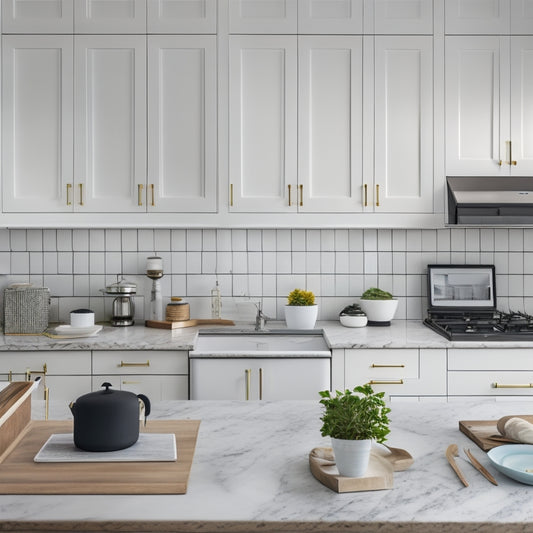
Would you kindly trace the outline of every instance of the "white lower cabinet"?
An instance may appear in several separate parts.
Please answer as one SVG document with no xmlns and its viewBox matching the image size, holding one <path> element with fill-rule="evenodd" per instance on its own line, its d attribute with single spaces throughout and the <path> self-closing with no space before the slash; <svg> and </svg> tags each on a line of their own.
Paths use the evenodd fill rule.
<svg viewBox="0 0 533 533">
<path fill-rule="evenodd" d="M 261 359 L 251 358 L 193 358 L 190 362 L 191 400 L 288 400 L 319 399 L 319 391 L 331 388 L 330 358 L 265 358 Z"/>
<path fill-rule="evenodd" d="M 448 396 L 533 396 L 533 350 L 519 348 L 515 349 L 448 349 Z"/>
<path fill-rule="evenodd" d="M 389 398 L 400 397 L 446 397 L 446 349 L 420 349 L 345 349 L 345 388 L 352 389 L 356 386 L 370 383 L 375 391 L 384 391 Z"/>
<path fill-rule="evenodd" d="M 188 400 L 188 353 L 184 351 L 141 351 L 93 351 L 93 371 L 92 382 L 93 390 L 98 390 L 105 381 L 112 384 L 114 388 L 144 394 L 152 401 L 177 400 Z"/>
</svg>

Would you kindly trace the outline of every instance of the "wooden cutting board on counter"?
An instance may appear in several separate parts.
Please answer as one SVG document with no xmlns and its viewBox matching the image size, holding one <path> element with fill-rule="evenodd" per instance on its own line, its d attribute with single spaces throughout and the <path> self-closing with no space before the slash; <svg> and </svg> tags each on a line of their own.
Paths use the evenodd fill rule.
<svg viewBox="0 0 533 533">
<path fill-rule="evenodd" d="M 186 493 L 200 422 L 199 420 L 149 420 L 143 430 L 150 433 L 175 433 L 177 443 L 177 461 L 172 462 L 72 463 L 35 463 L 34 457 L 52 434 L 65 433 L 73 433 L 73 421 L 31 421 L 0 459 L 0 494 L 182 494 Z"/>
<path fill-rule="evenodd" d="M 497 428 L 497 424 L 498 420 L 470 420 L 466 421 L 459 421 L 459 429 L 468 437 L 480 447 L 484 452 L 498 446 L 510 443 L 503 440 L 498 440 L 491 438 L 495 436 L 498 437 L 500 434 Z M 533 424 L 533 415 L 516 415 L 516 417 L 521 418 Z"/>
<path fill-rule="evenodd" d="M 191 320 L 173 321 L 167 321 L 145 320 L 145 326 L 147 327 L 163 329 L 175 329 L 198 326 L 203 325 L 226 325 L 231 326 L 235 325 L 234 322 L 235 321 L 223 319 L 189 319 Z"/>
</svg>

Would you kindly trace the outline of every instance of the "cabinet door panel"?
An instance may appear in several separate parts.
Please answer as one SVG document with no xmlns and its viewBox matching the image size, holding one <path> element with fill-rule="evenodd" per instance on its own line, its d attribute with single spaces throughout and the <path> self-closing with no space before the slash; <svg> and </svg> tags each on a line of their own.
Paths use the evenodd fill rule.
<svg viewBox="0 0 533 533">
<path fill-rule="evenodd" d="M 533 0 L 516 0 L 511 3 L 511 34 L 518 34 L 533 35 Z"/>
<path fill-rule="evenodd" d="M 374 179 L 375 193 L 374 202 L 376 211 L 421 213 L 433 211 L 433 77 L 432 60 L 433 56 L 432 37 L 396 36 L 392 37 L 376 37 L 375 42 L 375 174 Z"/>
<path fill-rule="evenodd" d="M 75 181 L 82 186 L 76 193 L 75 210 L 91 212 L 126 212 L 145 211 L 145 205 L 139 205 L 137 186 L 146 184 L 146 59 L 145 36 L 76 36 L 75 85 L 76 104 L 75 127 L 76 141 L 75 164 Z"/>
<path fill-rule="evenodd" d="M 508 108 L 504 103 L 508 101 L 508 82 L 503 81 L 507 78 L 508 63 L 506 59 L 508 52 L 508 38 L 492 37 L 446 37 L 446 175 L 504 175 L 509 173 L 509 165 L 499 163 L 505 159 L 505 143 L 500 144 L 500 140 L 510 140 Z"/>
<path fill-rule="evenodd" d="M 229 29 L 230 33 L 244 33 L 251 34 L 255 33 L 270 34 L 295 34 L 297 31 L 297 0 L 229 0 Z"/>
<path fill-rule="evenodd" d="M 518 163 L 511 167 L 511 174 L 519 176 L 533 176 L 533 37 L 523 37 L 513 36 L 511 40 L 511 123 L 512 159 Z"/>
<path fill-rule="evenodd" d="M 363 31 L 363 0 L 298 0 L 298 33 L 303 34 L 307 33 L 318 34 L 361 34 Z"/>
<path fill-rule="evenodd" d="M 149 97 L 148 110 L 148 175 L 149 187 L 155 183 L 155 205 L 148 204 L 149 211 L 190 212 L 216 212 L 217 171 L 216 57 L 216 38 L 212 36 L 150 36 L 148 41 L 149 59 L 148 93 Z"/>
<path fill-rule="evenodd" d="M 352 212 L 361 210 L 362 160 L 362 37 L 299 37 L 299 184 L 303 186 L 303 205 L 299 204 L 299 211 L 324 212 Z"/>
<path fill-rule="evenodd" d="M 92 379 L 92 386 L 94 391 L 101 389 L 101 384 L 106 381 L 112 383 L 114 389 L 126 390 L 138 394 L 143 394 L 147 396 L 151 402 L 156 402 L 174 400 L 188 400 L 188 376 L 178 375 L 124 375 L 122 376 L 115 375 L 111 376 L 94 376 Z"/>
<path fill-rule="evenodd" d="M 148 0 L 147 9 L 147 32 L 150 33 L 188 34 L 193 33 L 197 34 L 216 33 L 217 25 L 216 14 L 217 16 L 217 0 Z"/>
<path fill-rule="evenodd" d="M 433 2 L 429 0 L 375 0 L 374 4 L 375 34 L 433 34 Z"/>
<path fill-rule="evenodd" d="M 72 0 L 2 0 L 2 31 L 5 33 L 49 33 L 53 34 L 72 33 L 73 29 L 73 14 L 74 12 Z"/>
<path fill-rule="evenodd" d="M 446 0 L 445 7 L 445 32 L 448 34 L 464 34 L 468 35 L 477 34 L 504 34 L 509 32 L 510 24 L 510 0 Z"/>
<path fill-rule="evenodd" d="M 76 33 L 114 33 L 118 34 L 137 33 L 141 34 L 146 32 L 146 0 L 75 0 L 75 20 L 74 25 Z"/>
<path fill-rule="evenodd" d="M 230 98 L 229 121 L 230 153 L 230 182 L 233 186 L 233 202 L 230 211 L 255 211 L 259 212 L 292 211 L 296 209 L 296 192 L 297 172 L 296 168 L 297 152 L 297 80 L 296 37 L 284 36 L 231 36 L 230 41 Z M 293 189 L 292 204 L 289 207 L 289 184 Z"/>
<path fill-rule="evenodd" d="M 73 142 L 72 112 L 73 78 L 72 37 L 66 36 L 3 36 L 3 107 L 2 130 L 3 147 L 2 151 L 3 183 L 3 209 L 7 212 L 28 212 L 73 211 L 67 200 L 67 183 L 72 184 L 73 162 L 72 146 Z"/>
</svg>

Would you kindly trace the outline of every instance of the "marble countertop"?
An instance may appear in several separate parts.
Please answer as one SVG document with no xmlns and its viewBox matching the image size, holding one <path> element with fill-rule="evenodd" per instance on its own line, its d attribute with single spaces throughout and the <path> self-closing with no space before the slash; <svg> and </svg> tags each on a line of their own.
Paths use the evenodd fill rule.
<svg viewBox="0 0 533 533">
<path fill-rule="evenodd" d="M 307 454 L 314 446 L 329 445 L 329 439 L 320 436 L 321 407 L 317 401 L 247 402 L 166 402 L 154 404 L 153 419 L 200 419 L 201 423 L 187 494 L 154 496 L 58 496 L 14 495 L 0 496 L 0 530 L 33 526 L 37 529 L 44 520 L 53 529 L 55 521 L 67 521 L 61 525 L 63 531 L 81 530 L 91 527 L 93 531 L 110 530 L 215 532 L 352 531 L 378 532 L 401 531 L 417 532 L 496 531 L 508 533 L 533 530 L 532 487 L 507 478 L 492 467 L 485 454 L 458 429 L 458 420 L 486 419 L 495 420 L 507 414 L 529 414 L 533 410 L 530 402 L 482 401 L 457 402 L 391 403 L 391 431 L 387 444 L 408 450 L 415 460 L 411 469 L 394 474 L 394 487 L 390 490 L 337 494 L 319 483 L 310 473 Z M 450 443 L 458 444 L 462 457 L 456 460 L 470 484 L 464 487 L 446 461 L 445 450 Z M 500 485 L 494 486 L 465 461 L 462 450 L 465 446 L 470 448 L 479 461 L 492 472 Z M 67 408 L 52 404 L 51 417 L 68 418 Z"/>
<path fill-rule="evenodd" d="M 104 325 L 103 330 L 93 337 L 70 339 L 55 339 L 40 335 L 0 335 L 0 351 L 68 350 L 194 350 L 199 329 L 206 326 L 184 328 L 171 330 L 148 328 L 141 325 L 120 328 Z M 346 328 L 337 321 L 318 321 L 315 328 L 324 330 L 326 340 L 331 349 L 360 348 L 447 348 L 453 347 L 462 348 L 517 348 L 522 347 L 533 348 L 533 341 L 491 341 L 451 342 L 424 326 L 421 321 L 393 320 L 390 327 Z M 225 331 L 247 331 L 255 329 L 253 325 L 236 323 L 235 326 L 208 327 L 209 330 L 218 329 Z M 285 322 L 269 322 L 267 329 L 286 330 Z"/>
</svg>

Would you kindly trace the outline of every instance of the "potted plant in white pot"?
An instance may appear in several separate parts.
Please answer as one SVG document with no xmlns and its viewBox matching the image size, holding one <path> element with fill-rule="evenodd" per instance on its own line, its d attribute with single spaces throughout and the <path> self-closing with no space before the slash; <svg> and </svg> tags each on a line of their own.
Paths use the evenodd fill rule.
<svg viewBox="0 0 533 533">
<path fill-rule="evenodd" d="M 372 287 L 364 292 L 360 299 L 360 305 L 367 316 L 369 326 L 389 326 L 392 319 L 393 319 L 398 306 L 398 300 L 394 298 L 392 294 L 378 288 Z"/>
<path fill-rule="evenodd" d="M 288 329 L 313 329 L 316 322 L 318 311 L 318 307 L 315 303 L 315 297 L 312 291 L 307 291 L 299 289 L 294 289 L 288 296 L 288 302 L 285 306 L 285 318 Z"/>
<path fill-rule="evenodd" d="M 390 408 L 386 407 L 384 399 L 384 392 L 374 392 L 369 383 L 344 392 L 336 391 L 334 396 L 329 390 L 319 392 L 321 398 L 320 402 L 324 407 L 324 412 L 321 418 L 323 424 L 321 430 L 322 436 L 330 436 L 336 464 L 341 476 L 352 477 L 363 477 L 368 467 L 372 440 L 380 443 L 384 442 L 390 431 L 388 415 Z"/>
</svg>

